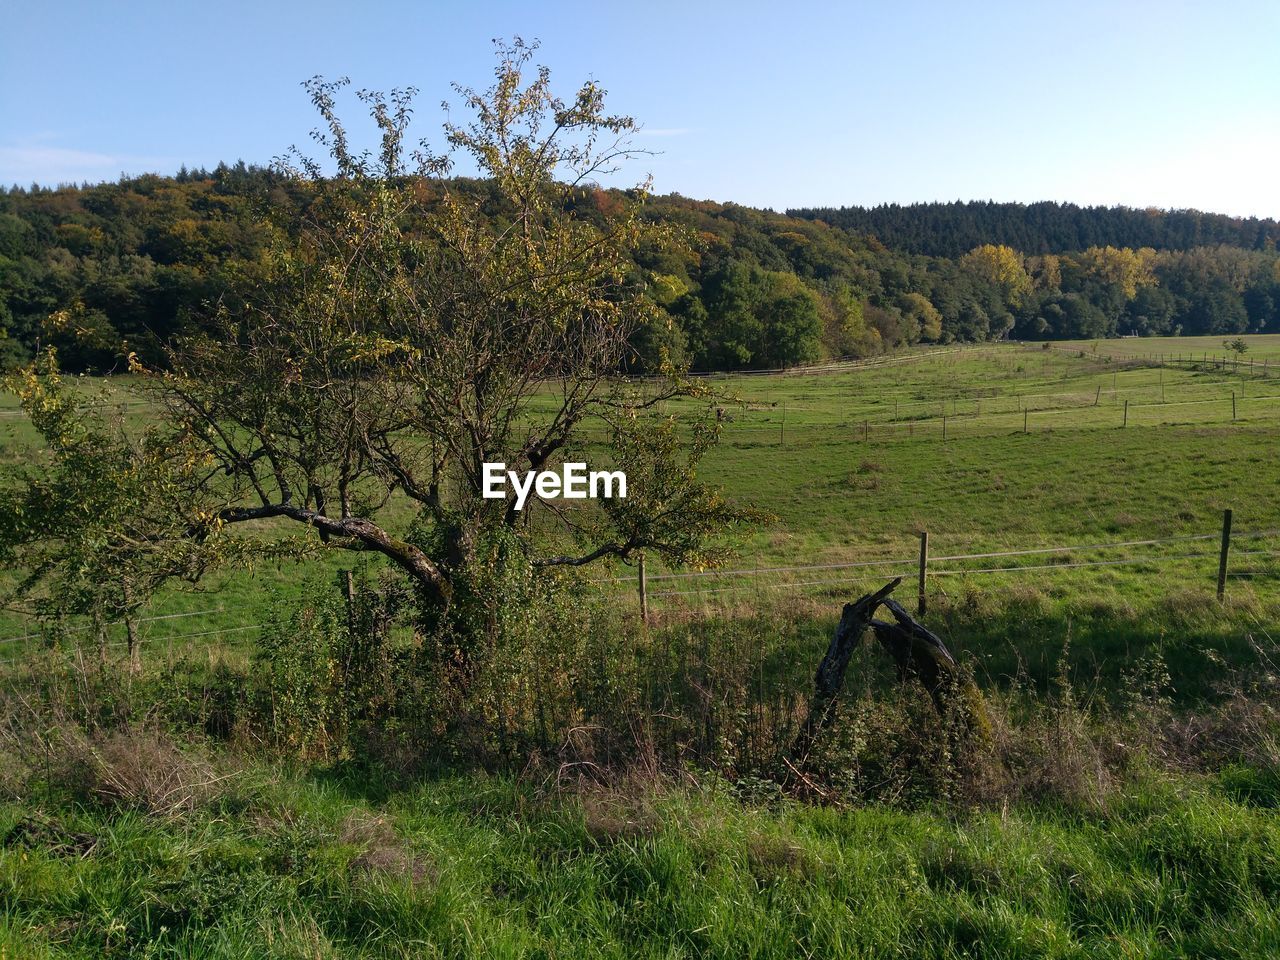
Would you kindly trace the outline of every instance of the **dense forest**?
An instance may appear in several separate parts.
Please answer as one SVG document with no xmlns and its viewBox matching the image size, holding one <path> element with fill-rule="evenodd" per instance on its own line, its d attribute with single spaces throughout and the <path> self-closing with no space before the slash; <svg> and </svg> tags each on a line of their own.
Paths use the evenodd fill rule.
<svg viewBox="0 0 1280 960">
<path fill-rule="evenodd" d="M 771 212 L 668 195 L 645 198 L 645 215 L 684 233 L 691 244 L 637 249 L 633 279 L 661 309 L 633 338 L 636 368 L 644 369 L 665 355 L 698 369 L 770 368 L 837 356 L 865 356 L 921 341 L 1103 337 L 1121 334 L 1230 334 L 1280 329 L 1280 259 L 1275 251 L 1278 223 L 1190 212 L 982 203 Z M 273 240 L 305 214 L 307 199 L 296 183 L 268 169 L 238 164 L 82 187 L 14 188 L 0 194 L 0 366 L 19 361 L 43 343 L 57 345 L 67 368 L 85 370 L 118 369 L 129 350 L 154 363 L 164 341 L 207 324 L 214 303 L 235 304 L 268 269 Z M 575 193 L 574 215 L 589 219 L 622 199 L 610 190 L 586 189 Z M 481 181 L 454 181 L 458 188 L 482 193 L 491 188 Z"/>
<path fill-rule="evenodd" d="M 1273 249 L 1280 238 L 1280 223 L 1272 219 L 1238 218 L 1192 210 L 1174 210 L 1092 207 L 1046 201 L 1032 204 L 958 201 L 949 203 L 887 204 L 871 208 L 859 207 L 800 209 L 788 210 L 789 216 L 823 221 L 854 233 L 874 235 L 891 248 L 933 256 L 958 257 L 979 245 L 990 244 L 1010 246 L 1030 255 L 1080 251 L 1096 246 L 1188 250 L 1196 247 L 1226 245 L 1259 250 Z"/>
</svg>

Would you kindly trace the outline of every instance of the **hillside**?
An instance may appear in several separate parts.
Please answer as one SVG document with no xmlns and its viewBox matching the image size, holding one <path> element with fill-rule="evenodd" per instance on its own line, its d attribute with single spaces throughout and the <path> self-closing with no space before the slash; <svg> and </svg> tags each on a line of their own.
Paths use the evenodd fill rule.
<svg viewBox="0 0 1280 960">
<path fill-rule="evenodd" d="M 1273 219 L 1241 218 L 1192 210 L 1137 209 L 1125 207 L 1090 207 L 1047 201 L 1028 204 L 985 201 L 947 203 L 887 204 L 871 207 L 811 208 L 788 210 L 788 216 L 822 221 L 855 233 L 873 235 L 891 249 L 932 256 L 957 257 L 982 244 L 1008 245 L 1028 254 L 1079 252 L 1095 246 L 1106 246 L 1185 251 L 1196 247 L 1224 245 L 1254 250 L 1274 249 L 1280 234 L 1280 223 Z"/>
<path fill-rule="evenodd" d="M 653 367 L 665 354 L 698 370 L 783 368 L 835 356 L 868 357 L 920 342 L 1090 338 L 1132 334 L 1222 336 L 1272 331 L 1280 324 L 1280 263 L 1275 250 L 1276 223 L 1189 212 L 1160 213 L 1054 205 L 960 204 L 777 213 L 669 195 L 643 198 L 645 216 L 675 229 L 689 246 L 635 248 L 633 279 L 655 304 L 654 319 L 633 332 L 634 367 Z M 234 311 L 242 294 L 264 282 L 271 245 L 296 230 L 308 205 L 299 185 L 267 169 L 237 165 L 81 187 L 14 189 L 0 195 L 0 367 L 21 360 L 43 344 L 55 344 L 69 370 L 117 371 L 131 349 L 147 362 L 162 362 L 166 342 L 209 325 L 215 302 Z M 587 188 L 576 193 L 572 211 L 587 222 L 628 195 Z M 482 198 L 486 217 L 502 222 L 488 183 L 454 179 L 432 185 Z"/>
</svg>

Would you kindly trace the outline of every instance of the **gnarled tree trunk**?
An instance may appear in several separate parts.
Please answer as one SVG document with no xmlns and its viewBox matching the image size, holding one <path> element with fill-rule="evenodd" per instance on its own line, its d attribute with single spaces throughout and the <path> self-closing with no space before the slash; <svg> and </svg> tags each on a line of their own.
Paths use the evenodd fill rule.
<svg viewBox="0 0 1280 960">
<path fill-rule="evenodd" d="M 876 637 L 897 663 L 900 680 L 918 679 L 928 692 L 940 716 L 957 716 L 966 736 L 978 736 L 985 740 L 990 736 L 990 722 L 981 693 L 971 679 L 961 671 L 955 659 L 938 636 L 920 624 L 895 600 L 887 597 L 882 604 L 893 616 L 895 623 L 872 620 L 871 627 Z"/>
<path fill-rule="evenodd" d="M 815 678 L 815 687 L 805 722 L 793 743 L 790 752 L 793 759 L 803 763 L 817 737 L 835 718 L 838 695 L 843 688 L 845 675 L 851 656 L 860 643 L 879 605 L 902 580 L 898 578 L 879 590 L 845 605 L 828 649 L 818 668 Z"/>
<path fill-rule="evenodd" d="M 966 734 L 989 738 L 990 723 L 980 691 L 960 670 L 956 661 L 939 637 L 913 619 L 903 607 L 888 596 L 902 581 L 898 578 L 876 592 L 845 605 L 832 640 L 815 676 L 815 687 L 806 719 L 791 748 L 790 759 L 802 765 L 817 738 L 834 720 L 849 661 L 869 627 L 898 665 L 900 680 L 918 679 L 928 692 L 939 714 L 944 716 L 957 709 Z M 882 604 L 892 614 L 894 623 L 875 620 L 874 615 Z"/>
</svg>

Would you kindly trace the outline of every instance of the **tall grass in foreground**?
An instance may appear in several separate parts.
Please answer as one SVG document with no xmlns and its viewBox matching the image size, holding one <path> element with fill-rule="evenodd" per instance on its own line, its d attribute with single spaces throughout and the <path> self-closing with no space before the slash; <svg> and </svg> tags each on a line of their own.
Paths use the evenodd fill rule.
<svg viewBox="0 0 1280 960">
<path fill-rule="evenodd" d="M 252 661 L 183 660 L 134 678 L 90 658 L 35 657 L 0 696 L 0 957 L 964 957 L 1274 956 L 1280 944 L 1280 672 L 1254 606 L 1206 612 L 1198 605 L 1143 619 L 1103 606 L 1063 619 L 1046 597 L 941 605 L 934 618 L 980 680 L 993 723 L 989 741 L 962 750 L 917 684 L 898 682 L 880 651 L 866 644 L 855 657 L 837 721 L 804 765 L 802 779 L 779 762 L 797 727 L 833 618 L 818 607 L 712 620 L 674 618 L 648 631 L 592 605 L 568 604 L 478 650 L 486 669 L 450 676 L 447 649 L 401 644 L 374 599 L 352 616 L 326 592 L 280 614 Z M 996 638 L 1040 638 L 1044 665 L 1024 650 L 998 667 L 974 655 Z M 1130 654 L 1103 672 L 1079 655 L 1119 636 Z M 1199 636 L 1212 643 L 1215 672 L 1165 636 Z"/>
<path fill-rule="evenodd" d="M 394 789 L 361 773 L 266 770 L 252 765 L 192 810 L 160 817 L 126 804 L 75 804 L 63 789 L 0 804 L 0 955 L 8 957 L 780 957 L 1268 957 L 1280 947 L 1280 827 L 1275 816 L 1276 786 L 1242 788 L 1239 773 L 1135 781 L 1092 815 L 1053 803 L 951 817 L 938 810 L 745 803 L 714 777 L 678 788 L 651 783 L 643 790 L 547 792 L 510 777 L 455 775 Z"/>
</svg>

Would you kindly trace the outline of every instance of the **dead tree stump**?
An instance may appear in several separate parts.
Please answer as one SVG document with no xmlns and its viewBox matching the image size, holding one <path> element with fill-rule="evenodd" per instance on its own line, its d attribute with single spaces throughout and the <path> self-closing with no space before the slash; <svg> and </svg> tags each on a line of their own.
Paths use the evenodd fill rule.
<svg viewBox="0 0 1280 960">
<path fill-rule="evenodd" d="M 815 688 L 805 721 L 791 747 L 790 758 L 802 766 L 817 738 L 836 718 L 839 692 L 843 689 L 848 663 L 869 627 L 897 665 L 900 681 L 918 680 L 929 694 L 939 715 L 945 718 L 957 716 L 967 738 L 989 739 L 991 727 L 981 692 L 963 672 L 950 652 L 938 636 L 920 624 L 898 603 L 888 596 L 902 581 L 898 578 L 879 590 L 844 606 L 841 619 L 815 676 Z M 881 604 L 889 611 L 895 622 L 875 620 L 874 616 Z"/>
<path fill-rule="evenodd" d="M 835 718 L 838 695 L 843 687 L 846 672 L 851 656 L 859 645 L 880 604 L 900 582 L 902 578 L 897 578 L 873 594 L 868 594 L 844 606 L 841 618 L 835 629 L 831 643 L 816 672 L 814 693 L 811 699 L 805 722 L 793 743 L 790 753 L 792 758 L 803 762 L 816 738 Z"/>
<path fill-rule="evenodd" d="M 953 656 L 938 636 L 919 623 L 896 601 L 888 597 L 882 603 L 894 618 L 895 623 L 873 620 L 871 626 L 877 639 L 898 665 L 900 681 L 918 680 L 929 694 L 939 715 L 945 718 L 953 717 L 959 720 L 966 736 L 979 736 L 984 741 L 990 738 L 991 725 L 981 693 L 973 682 L 959 667 Z"/>
</svg>

